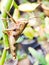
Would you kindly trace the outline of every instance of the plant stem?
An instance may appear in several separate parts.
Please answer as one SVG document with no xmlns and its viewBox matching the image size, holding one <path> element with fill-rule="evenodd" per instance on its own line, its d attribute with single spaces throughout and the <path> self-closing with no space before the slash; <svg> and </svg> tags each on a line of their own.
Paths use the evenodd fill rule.
<svg viewBox="0 0 49 65">
<path fill-rule="evenodd" d="M 9 47 L 8 35 L 4 34 L 3 35 L 3 41 L 5 46 L 8 47 Z M 5 10 L 9 11 L 13 0 L 7 0 L 7 1 L 5 8 L 4 6 Z M 2 13 L 2 18 L 7 18 L 7 14 L 4 10 Z M 6 20 L 3 21 L 4 27 L 4 28 L 8 28 L 8 24 Z"/>
<path fill-rule="evenodd" d="M 9 45 L 8 34 L 7 36 L 4 32 L 3 34 L 3 38 L 4 46 L 6 46 L 6 48 L 10 46 Z M 7 52 L 5 48 L 3 51 L 3 53 L 0 61 L 0 65 L 3 65 L 4 64 Z M 13 1 L 14 0 L 7 0 L 7 2 L 4 8 L 5 10 L 9 11 L 11 7 L 11 5 Z M 8 24 L 6 20 L 3 21 L 4 29 L 7 28 L 8 28 Z M 2 18 L 7 18 L 7 14 L 4 10 L 2 13 Z"/>
<path fill-rule="evenodd" d="M 5 48 L 3 51 L 2 57 L 0 63 L 0 65 L 3 65 L 6 57 L 6 54 L 7 52 Z"/>
<path fill-rule="evenodd" d="M 18 8 L 18 6 L 14 0 L 14 6 L 17 10 Z"/>
<path fill-rule="evenodd" d="M 4 43 L 3 42 L 3 40 L 0 40 L 0 44 Z"/>
</svg>

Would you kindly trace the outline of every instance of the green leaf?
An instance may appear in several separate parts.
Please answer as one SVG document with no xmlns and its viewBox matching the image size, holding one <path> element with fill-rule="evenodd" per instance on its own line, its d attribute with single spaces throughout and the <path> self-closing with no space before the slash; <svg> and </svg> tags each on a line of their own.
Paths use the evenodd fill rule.
<svg viewBox="0 0 49 65">
<path fill-rule="evenodd" d="M 40 5 L 36 3 L 32 3 L 26 2 L 28 3 L 20 4 L 19 6 L 19 10 L 25 12 L 31 12 L 35 10 L 35 9 Z"/>
<path fill-rule="evenodd" d="M 44 33 L 45 37 L 49 39 L 49 34 L 48 33 Z"/>
<path fill-rule="evenodd" d="M 48 55 L 47 53 L 45 58 L 47 62 L 47 65 L 49 65 L 49 53 Z"/>
<path fill-rule="evenodd" d="M 28 49 L 29 51 L 32 55 L 33 56 L 43 65 L 47 65 L 46 61 L 43 55 L 39 53 L 34 49 L 30 47 Z"/>
<path fill-rule="evenodd" d="M 7 52 L 7 55 L 6 60 L 13 58 L 12 57 L 12 55 Z"/>
<path fill-rule="evenodd" d="M 24 35 L 30 39 L 33 39 L 35 31 L 30 27 L 26 27 L 24 31 L 23 32 Z"/>
<path fill-rule="evenodd" d="M 18 43 L 19 43 L 23 41 L 25 39 L 23 37 L 19 37 L 17 41 L 15 42 Z"/>
<path fill-rule="evenodd" d="M 21 60 L 27 57 L 27 55 L 25 53 L 21 54 L 20 55 L 20 51 L 17 51 L 17 59 L 20 60 Z"/>
</svg>

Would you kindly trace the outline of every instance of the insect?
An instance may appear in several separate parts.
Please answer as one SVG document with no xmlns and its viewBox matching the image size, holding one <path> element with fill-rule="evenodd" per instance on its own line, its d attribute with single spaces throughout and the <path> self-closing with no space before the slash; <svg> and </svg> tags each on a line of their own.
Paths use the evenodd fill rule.
<svg viewBox="0 0 49 65">
<path fill-rule="evenodd" d="M 10 50 L 12 55 L 15 60 L 16 57 L 15 49 L 16 50 L 15 44 L 15 40 L 17 40 L 20 35 L 23 31 L 27 25 L 28 24 L 25 20 L 21 20 L 20 22 L 20 20 L 16 22 L 13 18 L 9 13 L 7 10 L 6 12 L 9 16 L 11 21 L 12 21 L 11 27 L 7 29 L 6 28 L 4 32 L 3 30 L 4 33 L 8 35 L 9 39 Z"/>
</svg>

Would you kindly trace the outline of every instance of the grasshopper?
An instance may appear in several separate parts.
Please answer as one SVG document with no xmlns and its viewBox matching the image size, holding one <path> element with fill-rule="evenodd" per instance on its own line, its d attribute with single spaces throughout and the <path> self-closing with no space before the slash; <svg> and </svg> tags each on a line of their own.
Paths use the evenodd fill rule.
<svg viewBox="0 0 49 65">
<path fill-rule="evenodd" d="M 4 32 L 3 30 L 4 33 L 8 35 L 9 39 L 9 46 L 11 47 L 9 47 L 12 55 L 14 59 L 16 59 L 16 55 L 15 50 L 16 50 L 15 43 L 15 39 L 16 41 L 25 28 L 27 26 L 28 22 L 24 20 L 15 21 L 8 11 L 6 11 L 6 12 L 10 18 L 10 19 L 12 22 L 12 24 L 13 26 L 7 29 L 6 28 Z"/>
</svg>

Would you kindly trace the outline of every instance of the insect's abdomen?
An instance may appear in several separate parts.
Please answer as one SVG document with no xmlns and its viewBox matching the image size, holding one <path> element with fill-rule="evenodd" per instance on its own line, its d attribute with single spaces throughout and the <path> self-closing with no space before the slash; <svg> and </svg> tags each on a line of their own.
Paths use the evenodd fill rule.
<svg viewBox="0 0 49 65">
<path fill-rule="evenodd" d="M 9 37 L 10 46 L 10 50 L 12 55 L 15 60 L 16 56 L 15 50 L 16 52 L 16 47 L 14 46 L 15 44 L 15 38 L 12 36 Z"/>
</svg>

